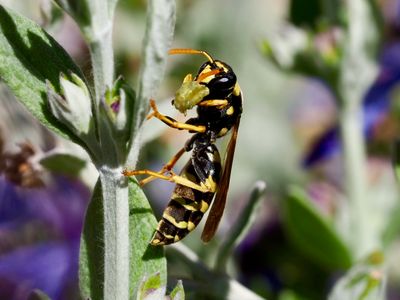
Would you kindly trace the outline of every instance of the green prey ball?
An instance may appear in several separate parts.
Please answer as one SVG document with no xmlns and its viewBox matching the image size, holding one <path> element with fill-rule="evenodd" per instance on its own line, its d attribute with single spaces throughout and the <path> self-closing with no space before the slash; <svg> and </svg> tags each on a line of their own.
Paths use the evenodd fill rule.
<svg viewBox="0 0 400 300">
<path fill-rule="evenodd" d="M 181 113 L 186 114 L 186 111 L 189 110 L 203 100 L 203 98 L 209 94 L 209 90 L 206 86 L 201 84 L 196 81 L 188 81 L 182 83 L 181 87 L 177 90 L 175 95 L 174 104 L 175 108 L 181 112 Z"/>
</svg>

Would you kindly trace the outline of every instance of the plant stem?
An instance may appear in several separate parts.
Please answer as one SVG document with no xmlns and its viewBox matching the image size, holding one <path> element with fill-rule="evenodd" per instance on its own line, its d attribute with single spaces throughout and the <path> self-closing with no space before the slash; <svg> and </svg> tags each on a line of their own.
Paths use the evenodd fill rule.
<svg viewBox="0 0 400 300">
<path fill-rule="evenodd" d="M 95 90 L 96 102 L 98 106 L 98 104 L 105 91 L 107 87 L 111 87 L 113 82 L 114 76 L 114 58 L 113 54 L 112 33 L 112 25 L 110 22 L 109 26 L 104 26 L 101 32 L 98 32 L 94 35 L 89 38 L 89 46 L 90 50 L 93 69 L 93 77 Z"/>
<path fill-rule="evenodd" d="M 104 166 L 99 169 L 104 204 L 104 246 L 104 300 L 125 300 L 129 299 L 129 217 L 128 194 L 128 189 L 127 180 L 121 174 L 121 169 L 111 169 L 106 166 Z"/>
<path fill-rule="evenodd" d="M 242 239 L 247 233 L 254 222 L 259 208 L 260 201 L 265 192 L 266 187 L 266 183 L 263 181 L 257 181 L 254 185 L 250 196 L 245 207 L 242 210 L 235 223 L 232 227 L 227 236 L 221 245 L 219 249 L 217 254 L 215 266 L 215 270 L 221 272 L 226 272 L 226 266 L 235 246 L 240 243 Z"/>
<path fill-rule="evenodd" d="M 354 109 L 344 108 L 340 117 L 340 127 L 343 146 L 344 160 L 345 183 L 347 194 L 349 199 L 350 213 L 350 227 L 351 235 L 350 244 L 357 258 L 365 254 L 368 248 L 368 230 L 365 229 L 368 227 L 368 221 L 366 217 L 365 211 L 368 205 L 366 176 L 366 158 L 365 143 L 363 135 L 362 120 L 362 115 L 359 107 L 352 107 Z"/>
<path fill-rule="evenodd" d="M 348 17 L 347 34 L 341 67 L 339 84 L 337 88 L 337 93 L 340 104 L 340 127 L 343 146 L 344 158 L 345 183 L 349 201 L 350 227 L 348 240 L 356 260 L 366 255 L 373 246 L 373 238 L 369 229 L 368 212 L 371 208 L 367 190 L 368 186 L 366 175 L 366 154 L 364 137 L 362 108 L 364 95 L 376 76 L 377 69 L 372 49 L 376 46 L 379 34 L 372 13 L 370 3 L 365 0 L 353 0 L 347 2 Z M 371 33 L 365 36 L 365 30 Z"/>
<path fill-rule="evenodd" d="M 129 220 L 128 189 L 127 180 L 121 175 L 121 169 L 117 167 L 118 163 L 110 163 L 106 158 L 116 159 L 112 153 L 114 147 L 105 147 L 110 145 L 110 136 L 106 134 L 107 128 L 100 126 L 98 128 L 99 132 L 100 144 L 104 146 L 103 153 L 103 165 L 98 168 L 101 183 L 104 212 L 104 261 L 98 263 L 104 263 L 104 284 L 103 295 L 105 300 L 125 300 L 129 299 Z M 102 98 L 107 88 L 112 86 L 114 78 L 114 59 L 112 39 L 113 17 L 112 19 L 113 12 L 109 17 L 106 2 L 92 1 L 94 14 L 91 26 L 85 35 L 87 39 L 91 55 L 95 95 L 94 112 L 98 125 L 100 124 L 99 106 Z"/>
</svg>

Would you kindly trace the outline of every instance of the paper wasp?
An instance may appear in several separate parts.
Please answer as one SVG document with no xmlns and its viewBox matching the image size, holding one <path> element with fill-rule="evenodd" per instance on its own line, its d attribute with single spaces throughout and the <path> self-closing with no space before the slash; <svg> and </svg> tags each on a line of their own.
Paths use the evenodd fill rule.
<svg viewBox="0 0 400 300">
<path fill-rule="evenodd" d="M 191 118 L 184 123 L 179 122 L 159 112 L 153 99 L 149 102 L 153 111 L 147 118 L 156 117 L 172 128 L 189 131 L 193 135 L 171 160 L 158 172 L 147 170 L 123 171 L 124 176 L 148 175 L 148 177 L 141 181 L 141 185 L 157 178 L 174 182 L 176 186 L 150 243 L 154 245 L 166 245 L 179 241 L 196 227 L 209 207 L 215 195 L 215 199 L 211 209 L 201 237 L 204 242 L 208 242 L 214 235 L 216 231 L 224 210 L 228 189 L 242 107 L 242 94 L 235 74 L 230 66 L 220 60 L 215 60 L 205 51 L 189 49 L 171 49 L 169 54 L 202 54 L 208 59 L 200 68 L 194 79 L 190 73 L 185 78 L 181 86 L 176 93 L 173 103 L 178 110 L 184 113 L 189 109 L 197 105 L 197 117 Z M 227 149 L 225 162 L 222 168 L 219 152 L 215 144 L 216 139 L 226 135 L 232 128 L 232 133 Z M 178 176 L 171 169 L 184 153 L 191 151 L 191 157 Z"/>
</svg>

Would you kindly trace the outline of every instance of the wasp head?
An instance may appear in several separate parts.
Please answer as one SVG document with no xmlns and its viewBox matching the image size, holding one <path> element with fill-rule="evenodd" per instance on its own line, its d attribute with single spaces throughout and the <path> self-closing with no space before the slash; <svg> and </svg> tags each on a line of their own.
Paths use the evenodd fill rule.
<svg viewBox="0 0 400 300">
<path fill-rule="evenodd" d="M 225 63 L 218 60 L 205 62 L 200 68 L 195 80 L 204 85 L 210 90 L 210 94 L 214 94 L 218 95 L 223 98 L 229 95 L 233 90 L 236 84 L 237 80 L 236 76 L 231 67 Z"/>
</svg>

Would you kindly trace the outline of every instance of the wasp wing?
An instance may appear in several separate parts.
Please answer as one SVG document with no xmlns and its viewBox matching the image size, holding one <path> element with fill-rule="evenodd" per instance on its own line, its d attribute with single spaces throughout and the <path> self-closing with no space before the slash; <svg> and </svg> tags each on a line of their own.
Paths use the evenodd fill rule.
<svg viewBox="0 0 400 300">
<path fill-rule="evenodd" d="M 240 115 L 237 121 L 232 130 L 232 134 L 227 148 L 227 156 L 225 160 L 224 166 L 220 183 L 219 185 L 220 187 L 216 195 L 214 200 L 202 233 L 201 238 L 204 242 L 208 242 L 212 239 L 215 234 L 224 211 L 227 195 L 229 188 L 230 178 L 236 144 L 237 137 L 240 120 Z"/>
</svg>

